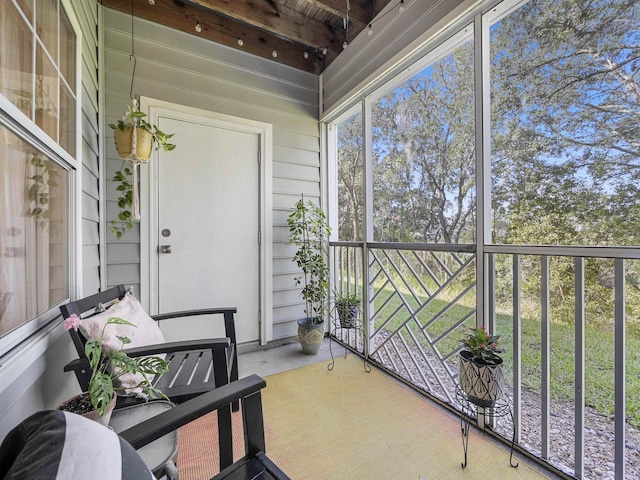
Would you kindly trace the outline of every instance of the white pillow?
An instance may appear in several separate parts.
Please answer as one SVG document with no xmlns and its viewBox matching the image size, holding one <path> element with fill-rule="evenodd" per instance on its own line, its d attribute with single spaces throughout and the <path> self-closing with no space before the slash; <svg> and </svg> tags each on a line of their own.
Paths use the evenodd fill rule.
<svg viewBox="0 0 640 480">
<path fill-rule="evenodd" d="M 0 447 L 0 475 L 7 480 L 33 480 L 50 479 L 57 480 L 80 479 L 103 480 L 150 480 L 155 478 L 133 447 L 109 429 L 96 422 L 72 413 L 55 410 L 47 410 L 36 413 L 10 431 Z"/>
<path fill-rule="evenodd" d="M 123 348 L 132 348 L 165 343 L 164 336 L 156 323 L 143 309 L 140 303 L 131 293 L 127 292 L 121 300 L 109 307 L 106 311 L 82 320 L 79 327 L 80 331 L 87 338 L 99 340 L 104 327 L 104 332 L 102 340 L 104 350 L 117 350 L 123 346 L 117 336 L 126 336 L 132 341 Z M 126 393 L 137 393 L 142 390 L 134 388 L 143 380 L 142 374 L 134 374 L 126 373 L 117 378 L 114 383 L 119 387 L 125 388 Z M 106 323 L 110 317 L 119 317 L 137 326 L 135 327 L 119 324 L 110 324 L 105 328 Z"/>
</svg>

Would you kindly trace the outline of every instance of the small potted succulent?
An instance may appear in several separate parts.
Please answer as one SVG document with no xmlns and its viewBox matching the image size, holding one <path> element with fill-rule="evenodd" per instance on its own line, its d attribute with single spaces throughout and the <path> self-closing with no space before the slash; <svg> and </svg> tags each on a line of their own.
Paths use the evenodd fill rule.
<svg viewBox="0 0 640 480">
<path fill-rule="evenodd" d="M 467 395 L 470 402 L 482 407 L 492 407 L 504 395 L 505 381 L 502 368 L 503 360 L 498 354 L 505 351 L 499 347 L 499 335 L 493 335 L 487 332 L 484 327 L 470 329 L 469 335 L 459 341 L 463 347 L 459 355 L 459 381 L 460 387 Z"/>
<path fill-rule="evenodd" d="M 113 180 L 119 193 L 117 201 L 119 210 L 118 218 L 110 221 L 112 232 L 118 239 L 127 231 L 133 228 L 134 221 L 139 220 L 137 185 L 137 163 L 147 162 L 151 155 L 152 150 L 161 148 L 165 151 L 175 150 L 176 145 L 167 142 L 174 135 L 164 133 L 156 126 L 151 124 L 145 120 L 146 114 L 138 110 L 137 101 L 134 100 L 132 104 L 127 107 L 127 114 L 115 124 L 108 124 L 114 130 L 116 149 L 120 157 L 124 159 L 121 167 L 114 175 Z"/>
<path fill-rule="evenodd" d="M 111 316 L 103 327 L 99 340 L 88 339 L 85 345 L 85 351 L 91 371 L 91 376 L 88 392 L 84 392 L 62 403 L 57 409 L 80 414 L 97 421 L 106 426 L 109 422 L 116 400 L 116 391 L 125 389 L 113 383 L 125 373 L 140 374 L 141 379 L 136 388 L 141 390 L 143 396 L 154 398 L 167 398 L 164 394 L 152 386 L 146 375 L 154 376 L 168 371 L 167 363 L 161 357 L 153 356 L 137 357 L 133 358 L 126 355 L 121 349 L 132 340 L 125 336 L 117 336 L 121 343 L 120 349 L 114 350 L 108 350 L 103 347 L 102 341 L 105 329 L 110 325 L 116 324 L 127 325 L 135 327 L 135 325 L 121 318 Z M 65 330 L 75 329 L 77 332 L 81 319 L 75 314 L 68 317 L 64 322 Z"/>
<path fill-rule="evenodd" d="M 361 300 L 357 293 L 351 293 L 336 291 L 334 291 L 334 308 L 337 313 L 341 328 L 356 328 L 360 310 Z"/>
</svg>

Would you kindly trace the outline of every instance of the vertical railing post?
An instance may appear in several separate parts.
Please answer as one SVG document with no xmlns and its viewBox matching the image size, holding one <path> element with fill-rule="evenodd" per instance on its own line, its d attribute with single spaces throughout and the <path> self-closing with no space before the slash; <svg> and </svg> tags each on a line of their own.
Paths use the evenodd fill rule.
<svg viewBox="0 0 640 480">
<path fill-rule="evenodd" d="M 574 367 L 575 373 L 575 390 L 574 394 L 575 410 L 575 455 L 574 476 L 579 479 L 584 478 L 585 403 L 584 385 L 585 379 L 584 365 L 585 357 L 585 308 L 584 257 L 574 257 L 575 273 L 575 363 Z"/>
<path fill-rule="evenodd" d="M 521 319 L 521 308 L 520 304 L 521 298 L 521 291 L 520 280 L 521 276 L 520 269 L 520 256 L 517 254 L 513 254 L 513 270 L 512 274 L 513 278 L 512 288 L 513 296 L 513 324 L 512 328 L 513 332 L 513 342 L 512 346 L 513 358 L 513 416 L 515 439 L 516 443 L 519 443 L 521 438 L 521 361 L 522 334 Z"/>
<path fill-rule="evenodd" d="M 543 254 L 541 257 L 541 458 L 549 460 L 549 430 L 550 408 L 550 300 L 549 269 L 549 257 Z"/>
<path fill-rule="evenodd" d="M 615 384 L 615 476 L 616 480 L 625 480 L 625 451 L 626 429 L 626 359 L 625 336 L 625 263 L 624 259 L 616 258 L 614 262 L 615 278 L 614 288 L 615 308 L 614 320 L 615 324 L 615 346 L 614 350 L 615 358 L 615 371 L 614 376 Z"/>
<path fill-rule="evenodd" d="M 493 334 L 500 332 L 496 332 L 496 287 L 495 264 L 495 258 L 494 254 L 490 253 L 487 256 L 486 268 L 488 272 L 487 293 L 488 297 L 487 301 L 488 305 L 488 315 L 485 320 L 487 331 Z"/>
<path fill-rule="evenodd" d="M 363 296 L 362 300 L 363 310 L 363 352 L 365 359 L 368 359 L 371 351 L 370 345 L 371 333 L 373 329 L 371 327 L 371 321 L 373 309 L 373 305 L 370 304 L 370 299 L 373 298 L 373 285 L 370 285 L 370 277 L 369 252 L 368 243 L 365 241 L 362 246 L 362 257 L 363 267 L 362 271 L 363 283 Z"/>
</svg>

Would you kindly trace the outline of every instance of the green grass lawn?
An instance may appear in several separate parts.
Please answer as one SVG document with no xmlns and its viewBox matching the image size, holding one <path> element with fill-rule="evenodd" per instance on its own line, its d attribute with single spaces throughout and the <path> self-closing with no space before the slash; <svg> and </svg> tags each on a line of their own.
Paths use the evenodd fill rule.
<svg viewBox="0 0 640 480">
<path fill-rule="evenodd" d="M 587 406 L 595 407 L 603 415 L 612 415 L 614 411 L 614 332 L 606 331 L 601 327 L 585 325 L 585 398 Z M 574 326 L 554 323 L 550 327 L 551 394 L 553 399 L 564 401 L 572 401 L 574 397 Z M 522 362 L 522 386 L 536 392 L 541 392 L 541 325 L 537 319 L 523 318 L 521 354 Z M 626 384 L 627 418 L 630 423 L 640 427 L 640 339 L 628 333 L 626 343 Z M 431 326 L 426 331 L 433 339 L 472 311 L 475 292 L 471 290 L 461 301 L 450 308 Z M 512 368 L 513 330 L 512 316 L 497 315 L 496 333 L 501 335 L 501 345 L 506 351 L 502 356 L 505 362 L 505 372 L 510 379 Z M 377 312 L 380 308 L 375 324 L 377 329 L 402 303 L 398 295 L 394 295 L 383 308 L 383 304 L 392 294 L 391 290 L 386 289 L 379 292 L 375 304 Z M 471 316 L 462 330 L 455 331 L 437 345 L 440 352 L 445 354 L 456 348 L 467 327 L 475 326 L 475 316 Z M 422 325 L 448 305 L 444 300 L 433 300 L 417 317 Z M 405 308 L 384 326 L 384 330 L 395 331 L 407 317 Z M 404 292 L 412 309 L 416 309 L 419 303 Z M 415 325 L 413 332 L 419 330 Z M 427 300 L 420 297 L 420 302 Z"/>
</svg>

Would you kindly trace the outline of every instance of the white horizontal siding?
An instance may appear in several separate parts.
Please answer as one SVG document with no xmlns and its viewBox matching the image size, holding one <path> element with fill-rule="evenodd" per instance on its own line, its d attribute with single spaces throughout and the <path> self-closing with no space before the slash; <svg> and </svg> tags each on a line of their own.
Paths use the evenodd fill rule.
<svg viewBox="0 0 640 480">
<path fill-rule="evenodd" d="M 134 93 L 142 96 L 271 124 L 273 128 L 273 214 L 280 222 L 302 193 L 316 199 L 320 197 L 320 133 L 318 117 L 318 77 L 307 73 L 159 25 L 136 18 L 135 23 L 135 52 L 137 60 Z M 122 116 L 129 99 L 132 65 L 129 56 L 131 52 L 131 16 L 105 8 L 105 123 L 113 123 Z M 107 281 L 108 285 L 136 283 L 140 281 L 140 238 L 137 224 L 132 232 L 125 234 L 120 241 L 107 233 Z M 292 275 L 287 278 L 288 286 L 282 286 L 284 274 L 274 271 L 274 296 L 282 296 L 280 288 L 294 289 L 287 293 L 287 305 L 273 306 L 274 338 L 296 334 L 294 320 L 302 316 L 304 307 L 292 284 Z M 110 129 L 106 133 L 106 179 L 110 178 L 121 165 L 113 146 L 112 133 Z M 116 193 L 112 183 L 107 181 L 107 219 L 117 216 Z M 296 270 L 289 257 L 273 259 L 279 264 L 288 264 L 288 271 Z M 283 254 L 282 237 L 274 241 L 274 249 Z"/>
</svg>

